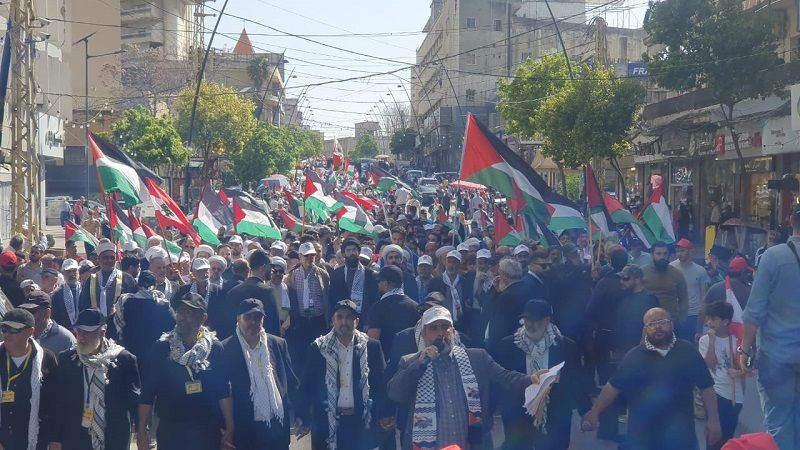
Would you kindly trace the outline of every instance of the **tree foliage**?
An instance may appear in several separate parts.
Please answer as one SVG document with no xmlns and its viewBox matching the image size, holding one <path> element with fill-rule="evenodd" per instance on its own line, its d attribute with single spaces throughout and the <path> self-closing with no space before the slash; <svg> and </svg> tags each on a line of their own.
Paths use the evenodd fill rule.
<svg viewBox="0 0 800 450">
<path fill-rule="evenodd" d="M 368 134 L 363 134 L 358 140 L 355 147 L 350 156 L 354 160 L 360 158 L 374 158 L 379 152 L 378 144 L 372 136 Z"/>
<path fill-rule="evenodd" d="M 318 133 L 294 127 L 279 128 L 264 122 L 258 124 L 250 138 L 245 144 L 241 152 L 231 156 L 230 174 L 233 180 L 244 185 L 256 182 L 263 178 L 276 173 L 290 174 L 297 160 L 320 154 L 322 150 L 322 141 Z M 224 175 L 222 179 L 231 179 Z"/>
<path fill-rule="evenodd" d="M 149 167 L 156 167 L 166 165 L 181 166 L 187 164 L 190 154 L 189 150 L 183 146 L 173 120 L 169 116 L 153 117 L 144 105 L 126 110 L 121 118 L 112 125 L 110 137 L 111 141 L 134 159 Z"/>
<path fill-rule="evenodd" d="M 410 154 L 415 149 L 417 134 L 415 130 L 411 128 L 406 128 L 406 129 L 394 131 L 390 143 L 391 152 L 398 155 Z"/>
</svg>

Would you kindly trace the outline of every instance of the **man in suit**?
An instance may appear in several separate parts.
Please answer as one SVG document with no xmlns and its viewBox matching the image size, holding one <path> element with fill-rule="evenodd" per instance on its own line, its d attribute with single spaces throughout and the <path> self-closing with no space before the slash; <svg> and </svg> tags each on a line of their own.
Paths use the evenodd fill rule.
<svg viewBox="0 0 800 450">
<path fill-rule="evenodd" d="M 490 412 L 492 403 L 490 386 L 521 391 L 533 382 L 533 377 L 505 369 L 498 364 L 482 349 L 466 349 L 457 343 L 451 315 L 446 308 L 435 306 L 425 311 L 421 320 L 423 327 L 420 334 L 423 341 L 424 350 L 402 357 L 396 373 L 388 383 L 389 398 L 403 405 L 413 419 L 407 423 L 404 437 L 403 448 L 438 448 L 448 445 L 457 445 L 461 448 L 492 449 L 491 429 L 493 421 Z"/>
<path fill-rule="evenodd" d="M 192 275 L 192 282 L 184 285 L 179 288 L 172 298 L 180 298 L 189 293 L 196 293 L 202 296 L 207 305 L 216 302 L 221 290 L 218 284 L 212 284 L 209 279 L 209 273 L 210 265 L 209 261 L 205 258 L 198 257 L 193 260 L 191 265 Z"/>
<path fill-rule="evenodd" d="M 527 302 L 522 316 L 525 323 L 513 335 L 503 338 L 498 345 L 496 353 L 496 361 L 506 369 L 533 374 L 543 374 L 549 369 L 561 363 L 565 363 L 560 372 L 559 382 L 553 385 L 550 391 L 545 423 L 543 429 L 536 428 L 532 417 L 527 414 L 522 406 L 524 402 L 524 393 L 506 391 L 499 402 L 503 420 L 505 435 L 504 450 L 536 448 L 538 450 L 565 450 L 569 447 L 572 409 L 577 407 L 583 412 L 588 411 L 591 405 L 588 393 L 582 389 L 579 368 L 579 362 L 576 343 L 563 335 L 551 321 L 553 315 L 550 305 L 542 299 L 535 299 Z"/>
<path fill-rule="evenodd" d="M 297 407 L 297 414 L 300 422 L 297 431 L 298 439 L 311 432 L 313 450 L 355 449 L 359 450 L 375 448 L 375 437 L 369 433 L 379 426 L 384 429 L 391 429 L 394 425 L 394 417 L 386 411 L 384 370 L 385 362 L 379 342 L 358 331 L 359 314 L 354 303 L 348 300 L 343 300 L 335 305 L 333 316 L 333 328 L 329 333 L 314 340 L 309 349 L 306 366 L 301 379 Z M 369 377 L 362 377 L 367 372 Z"/>
<path fill-rule="evenodd" d="M 239 303 L 245 299 L 251 298 L 260 299 L 265 310 L 265 327 L 266 332 L 273 335 L 280 336 L 280 328 L 277 309 L 273 289 L 266 283 L 270 278 L 271 262 L 268 253 L 261 249 L 255 249 L 249 254 L 248 263 L 250 270 L 250 276 L 240 284 L 229 291 L 226 297 L 218 299 L 217 305 L 210 305 L 210 310 L 214 316 L 210 316 L 209 321 L 211 327 L 215 329 L 220 339 L 226 339 L 235 333 L 237 311 Z"/>
<path fill-rule="evenodd" d="M 459 274 L 459 269 L 463 258 L 459 250 L 451 250 L 445 258 L 445 270 L 442 275 L 433 279 L 428 285 L 428 292 L 440 292 L 445 296 L 446 300 L 445 306 L 447 307 L 454 319 L 456 327 L 462 334 L 469 332 L 472 319 L 479 315 L 480 308 L 478 304 L 473 304 L 474 294 L 473 288 L 475 273 Z"/>
<path fill-rule="evenodd" d="M 109 241 L 103 241 L 97 247 L 98 260 L 101 271 L 92 274 L 82 287 L 80 301 L 80 309 L 97 308 L 107 317 L 113 313 L 117 300 L 122 294 L 136 292 L 136 282 L 131 275 L 122 271 L 116 267 L 117 250 L 116 245 Z"/>
<path fill-rule="evenodd" d="M 549 293 L 549 288 L 547 278 L 550 272 L 551 262 L 549 258 L 549 252 L 543 248 L 539 248 L 532 253 L 527 268 L 528 272 L 523 276 L 523 282 L 527 284 L 530 290 L 526 298 L 540 298 L 550 302 Z M 523 266 L 524 270 L 527 266 Z"/>
<path fill-rule="evenodd" d="M 331 307 L 342 300 L 348 299 L 354 302 L 364 316 L 368 317 L 369 308 L 379 296 L 377 282 L 373 271 L 364 267 L 359 261 L 360 243 L 354 239 L 348 238 L 341 245 L 341 252 L 345 259 L 345 264 L 333 270 L 330 285 L 330 300 Z"/>
<path fill-rule="evenodd" d="M 121 346 L 106 338 L 106 319 L 97 309 L 89 308 L 79 314 L 74 328 L 77 339 L 76 346 L 58 355 L 59 369 L 56 375 L 57 392 L 55 403 L 60 417 L 51 440 L 61 444 L 63 450 L 103 449 L 108 450 L 128 450 L 130 443 L 131 426 L 140 391 L 140 379 L 135 357 Z"/>
<path fill-rule="evenodd" d="M 78 300 L 81 295 L 81 285 L 78 278 L 79 264 L 73 259 L 65 259 L 62 264 L 62 272 L 65 278 L 65 282 L 51 295 L 52 303 L 52 319 L 58 324 L 70 330 L 77 319 L 79 310 Z"/>
<path fill-rule="evenodd" d="M 504 258 L 499 264 L 497 287 L 498 292 L 492 301 L 486 335 L 486 347 L 490 354 L 494 355 L 495 347 L 501 339 L 514 333 L 519 328 L 519 319 L 531 292 L 529 285 L 522 281 L 522 267 L 518 261 L 510 258 Z"/>
<path fill-rule="evenodd" d="M 251 298 L 239 302 L 236 333 L 222 342 L 224 348 L 223 359 L 232 392 L 234 424 L 234 444 L 237 448 L 248 449 L 279 449 L 288 450 L 290 441 L 290 420 L 292 416 L 292 403 L 290 399 L 295 395 L 298 384 L 298 380 L 292 368 L 286 341 L 282 338 L 267 334 L 263 328 L 265 313 L 264 306 L 260 300 Z"/>
</svg>

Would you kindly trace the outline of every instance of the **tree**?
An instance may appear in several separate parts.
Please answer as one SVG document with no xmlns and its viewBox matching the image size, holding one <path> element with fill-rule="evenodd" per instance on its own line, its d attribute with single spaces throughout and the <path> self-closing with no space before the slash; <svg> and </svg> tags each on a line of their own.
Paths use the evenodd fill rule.
<svg viewBox="0 0 800 450">
<path fill-rule="evenodd" d="M 162 166 L 179 167 L 184 165 L 189 161 L 190 152 L 182 144 L 180 136 L 176 130 L 174 122 L 169 116 L 155 117 L 142 105 L 132 109 L 126 110 L 121 118 L 112 125 L 110 137 L 111 141 L 134 159 L 147 166 L 154 167 Z"/>
<path fill-rule="evenodd" d="M 379 151 L 377 142 L 375 140 L 370 134 L 363 134 L 357 142 L 354 150 L 352 151 L 350 156 L 353 160 L 361 158 L 372 158 L 377 155 Z"/>
<path fill-rule="evenodd" d="M 265 83 L 268 82 L 271 77 L 270 64 L 269 59 L 264 56 L 257 56 L 250 61 L 247 68 L 248 74 L 255 87 L 255 94 L 254 94 L 257 107 L 255 117 L 259 119 L 264 108 L 263 95 L 262 89 L 269 89 L 269 86 L 264 86 Z"/>
<path fill-rule="evenodd" d="M 190 61 L 186 59 L 174 59 L 166 57 L 162 48 L 145 48 L 137 46 L 127 46 L 122 62 L 121 75 L 116 78 L 121 80 L 123 94 L 118 105 L 120 109 L 132 108 L 139 105 L 146 105 L 151 114 L 155 116 L 162 112 L 166 112 L 169 102 L 179 91 L 187 86 L 193 86 L 195 77 Z"/>
<path fill-rule="evenodd" d="M 740 133 L 735 129 L 735 106 L 742 100 L 783 93 L 785 86 L 798 79 L 799 67 L 784 67 L 782 56 L 778 55 L 777 16 L 771 8 L 743 10 L 743 3 L 739 0 L 666 0 L 652 5 L 649 19 L 645 26 L 650 42 L 664 47 L 653 56 L 643 55 L 651 78 L 661 87 L 682 92 L 704 88 L 708 90 L 724 112 L 724 127 L 727 127 L 743 173 L 745 169 L 739 142 Z"/>
<path fill-rule="evenodd" d="M 416 142 L 417 134 L 414 129 L 407 128 L 403 130 L 397 130 L 392 136 L 390 144 L 391 151 L 396 155 L 410 154 L 416 147 Z"/>
</svg>

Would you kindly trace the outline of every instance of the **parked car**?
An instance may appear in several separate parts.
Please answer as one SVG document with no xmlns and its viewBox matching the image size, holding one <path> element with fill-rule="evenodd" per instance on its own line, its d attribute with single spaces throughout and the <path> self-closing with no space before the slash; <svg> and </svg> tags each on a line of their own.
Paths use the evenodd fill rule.
<svg viewBox="0 0 800 450">
<path fill-rule="evenodd" d="M 422 206 L 429 206 L 433 203 L 434 199 L 437 195 L 437 189 L 439 185 L 439 181 L 435 178 L 419 178 L 417 185 L 417 192 L 422 196 L 421 202 Z"/>
<path fill-rule="evenodd" d="M 441 182 L 441 181 L 445 180 L 452 181 L 458 180 L 460 176 L 458 172 L 437 172 L 433 174 L 434 178 Z"/>
</svg>

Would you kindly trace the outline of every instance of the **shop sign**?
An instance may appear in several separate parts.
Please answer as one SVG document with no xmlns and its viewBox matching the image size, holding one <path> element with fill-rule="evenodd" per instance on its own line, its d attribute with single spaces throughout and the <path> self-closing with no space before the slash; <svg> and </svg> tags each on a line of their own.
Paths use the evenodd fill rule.
<svg viewBox="0 0 800 450">
<path fill-rule="evenodd" d="M 756 158 L 750 159 L 745 161 L 745 172 L 750 173 L 764 173 L 772 171 L 772 157 L 762 157 L 760 158 Z"/>
<path fill-rule="evenodd" d="M 675 165 L 672 170 L 671 185 L 692 185 L 692 170 L 690 166 L 684 165 Z"/>
<path fill-rule="evenodd" d="M 789 116 L 782 116 L 778 117 L 769 118 L 764 125 L 762 142 L 764 155 L 769 155 L 791 153 L 800 151 L 800 131 L 793 130 L 791 120 Z"/>
<path fill-rule="evenodd" d="M 648 71 L 646 63 L 627 63 L 627 77 L 640 80 L 644 80 L 648 79 Z"/>
</svg>

